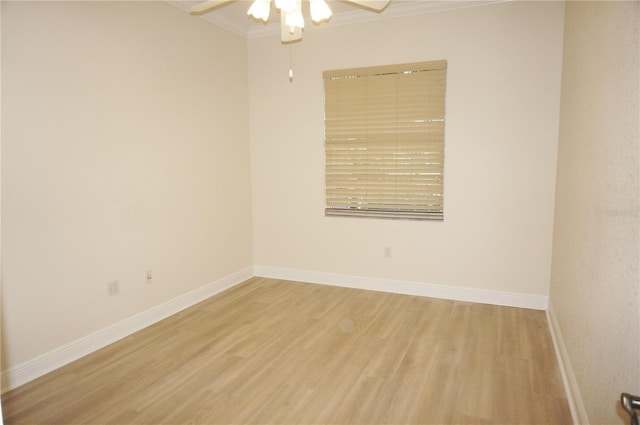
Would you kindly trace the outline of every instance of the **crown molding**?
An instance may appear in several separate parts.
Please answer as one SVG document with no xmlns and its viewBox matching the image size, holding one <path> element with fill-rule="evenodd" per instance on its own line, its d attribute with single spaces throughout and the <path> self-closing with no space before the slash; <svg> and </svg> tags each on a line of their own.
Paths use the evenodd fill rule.
<svg viewBox="0 0 640 425">
<path fill-rule="evenodd" d="M 434 0 L 396 1 L 392 0 L 388 7 L 381 12 L 368 11 L 354 6 L 353 11 L 335 13 L 329 22 L 321 24 L 308 23 L 304 30 L 308 31 L 327 26 L 338 26 L 377 21 L 464 8 L 485 6 L 500 3 L 509 2 L 514 0 Z M 267 24 L 263 24 L 247 21 L 235 20 L 213 12 L 198 16 L 198 17 L 214 24 L 233 33 L 248 39 L 267 37 L 281 34 L 279 18 L 272 14 L 272 18 Z M 176 0 L 165 0 L 165 2 L 188 12 L 191 2 Z"/>
<path fill-rule="evenodd" d="M 318 24 L 311 23 L 305 26 L 304 31 L 314 30 L 324 26 L 338 26 L 369 22 L 379 21 L 417 15 L 471 7 L 476 7 L 512 1 L 513 0 L 474 0 L 468 1 L 464 0 L 424 1 L 423 0 L 398 2 L 396 3 L 392 0 L 388 7 L 381 12 L 365 11 L 354 6 L 354 11 L 338 13 L 334 14 L 328 23 Z M 275 20 L 266 25 L 249 27 L 245 35 L 247 39 L 266 37 L 280 34 L 280 22 Z"/>
<path fill-rule="evenodd" d="M 214 12 L 201 15 L 193 16 L 212 23 L 226 30 L 248 39 L 248 28 L 247 24 L 238 22 L 233 20 L 222 17 Z M 191 2 L 187 2 L 179 0 L 163 0 L 167 3 L 189 13 L 190 13 L 190 6 Z"/>
<path fill-rule="evenodd" d="M 249 32 L 250 28 L 246 27 L 248 26 L 237 22 L 227 18 L 221 17 L 214 12 L 199 16 L 200 18 L 212 23 L 226 30 L 243 37 L 244 38 L 249 38 Z M 278 30 L 279 32 L 279 25 Z"/>
</svg>

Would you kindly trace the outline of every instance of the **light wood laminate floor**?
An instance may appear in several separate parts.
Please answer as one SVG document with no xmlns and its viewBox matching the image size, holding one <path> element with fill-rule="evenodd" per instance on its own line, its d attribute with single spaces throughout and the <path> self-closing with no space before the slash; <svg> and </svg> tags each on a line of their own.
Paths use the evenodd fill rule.
<svg viewBox="0 0 640 425">
<path fill-rule="evenodd" d="M 252 279 L 2 396 L 6 424 L 301 424 L 571 424 L 571 420 L 544 312 L 259 278 Z"/>
</svg>

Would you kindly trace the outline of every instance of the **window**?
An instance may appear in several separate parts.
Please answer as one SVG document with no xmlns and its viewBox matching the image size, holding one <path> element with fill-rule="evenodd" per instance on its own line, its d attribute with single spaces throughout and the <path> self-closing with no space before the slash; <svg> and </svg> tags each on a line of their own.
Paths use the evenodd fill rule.
<svg viewBox="0 0 640 425">
<path fill-rule="evenodd" d="M 446 60 L 407 64 L 323 72 L 325 92 L 325 128 L 326 202 L 325 215 L 372 216 L 391 218 L 430 219 L 443 219 L 443 194 Z"/>
</svg>

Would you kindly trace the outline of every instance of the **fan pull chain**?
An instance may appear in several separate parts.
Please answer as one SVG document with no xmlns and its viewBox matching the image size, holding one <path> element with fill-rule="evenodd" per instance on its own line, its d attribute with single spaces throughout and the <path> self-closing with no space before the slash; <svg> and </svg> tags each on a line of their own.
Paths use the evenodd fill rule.
<svg viewBox="0 0 640 425">
<path fill-rule="evenodd" d="M 292 83 L 293 81 L 293 75 L 292 56 L 292 43 L 289 43 L 289 82 Z"/>
</svg>

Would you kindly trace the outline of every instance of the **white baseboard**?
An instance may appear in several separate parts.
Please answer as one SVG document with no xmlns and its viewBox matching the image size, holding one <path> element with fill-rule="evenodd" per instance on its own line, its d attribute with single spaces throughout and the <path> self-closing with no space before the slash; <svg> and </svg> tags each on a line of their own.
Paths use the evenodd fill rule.
<svg viewBox="0 0 640 425">
<path fill-rule="evenodd" d="M 312 283 L 411 295 L 534 309 L 546 311 L 549 297 L 543 296 L 460 287 L 453 287 L 415 282 L 383 279 L 264 266 L 254 266 L 239 271 L 120 322 L 91 334 L 2 372 L 2 392 L 13 389 L 121 339 L 242 282 L 254 276 L 258 276 Z"/>
<path fill-rule="evenodd" d="M 576 379 L 570 361 L 558 322 L 551 304 L 550 304 L 547 310 L 547 317 L 550 331 L 566 393 L 572 419 L 574 425 L 589 425 L 589 421 Z"/>
<path fill-rule="evenodd" d="M 198 303 L 214 295 L 232 287 L 254 276 L 253 268 L 249 267 L 222 278 L 134 316 L 44 354 L 34 359 L 11 368 L 2 374 L 2 392 L 13 389 L 95 351 Z"/>
<path fill-rule="evenodd" d="M 524 308 L 540 310 L 546 310 L 548 305 L 548 297 L 544 296 L 497 291 L 460 287 L 437 285 L 418 282 L 403 281 L 356 276 L 275 267 L 255 265 L 254 272 L 256 276 L 304 282 L 369 290 L 402 294 L 480 303 Z"/>
</svg>

